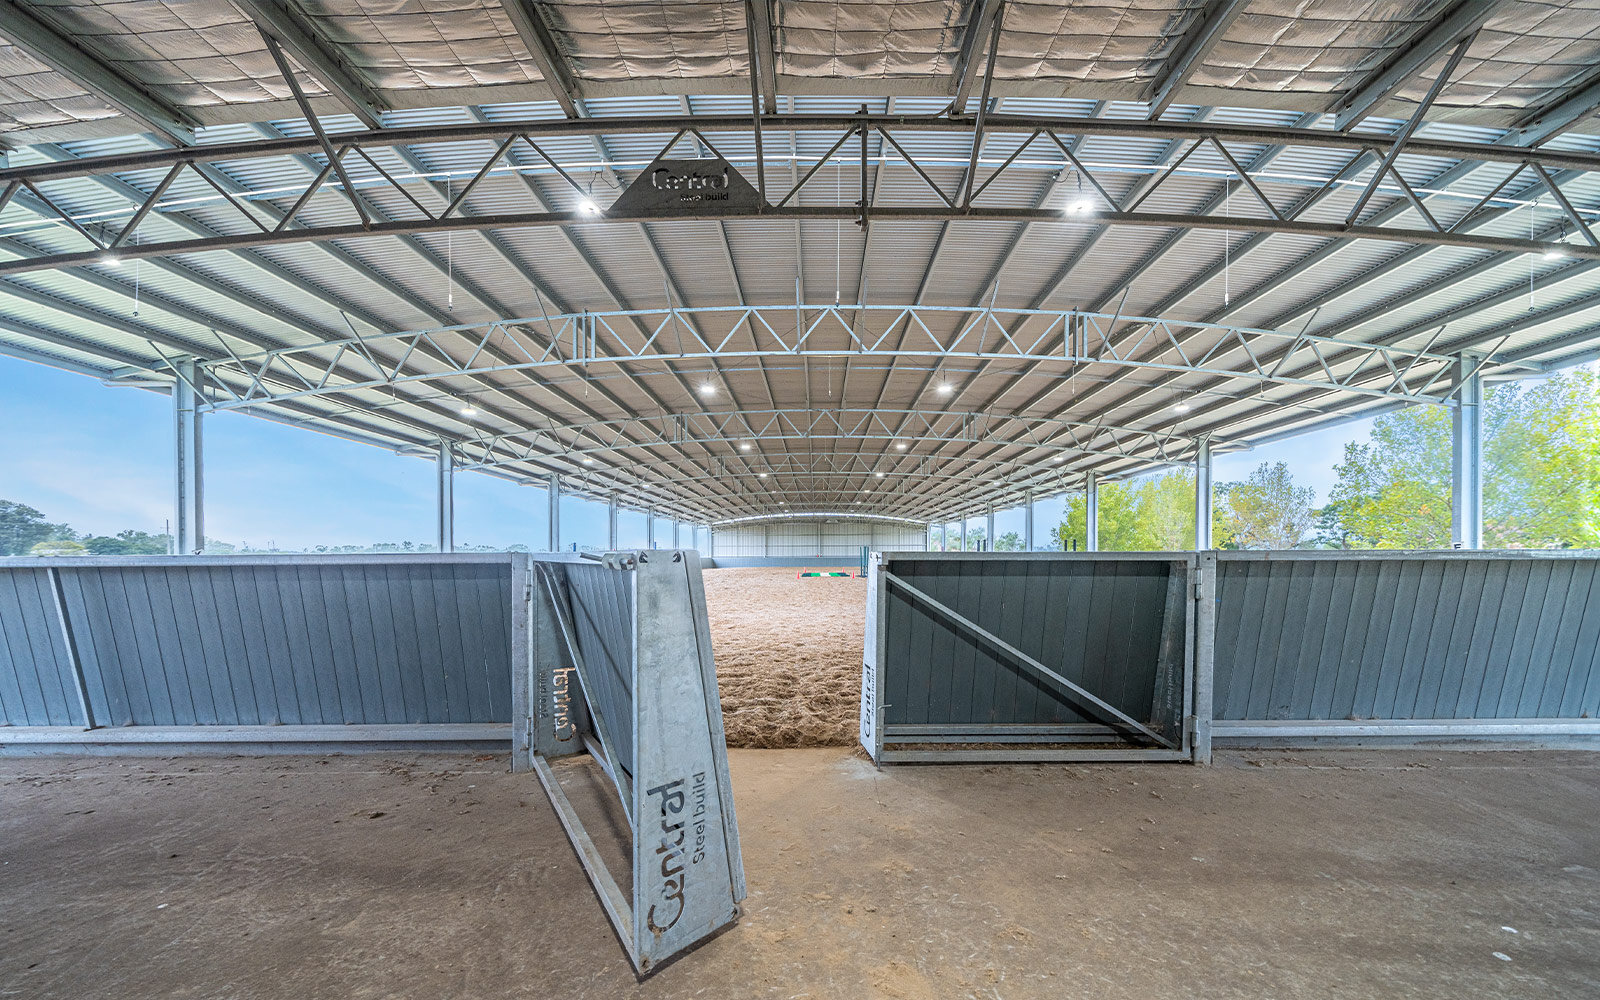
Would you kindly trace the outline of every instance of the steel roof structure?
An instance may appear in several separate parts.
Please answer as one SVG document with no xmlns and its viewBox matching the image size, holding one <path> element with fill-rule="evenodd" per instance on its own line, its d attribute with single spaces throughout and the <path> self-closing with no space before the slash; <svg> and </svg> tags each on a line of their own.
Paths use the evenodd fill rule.
<svg viewBox="0 0 1600 1000">
<path fill-rule="evenodd" d="M 1592 0 L 1341 0 L 1293 5 L 1267 0 L 708 0 L 425 0 L 400 6 L 369 0 L 0 0 L 0 352 L 190 399 L 194 412 L 233 409 L 448 462 L 699 522 L 839 510 L 932 522 L 1099 478 L 1130 475 L 1405 405 L 1459 406 L 1469 381 L 1540 373 L 1600 355 L 1600 6 Z M 633 196 L 633 186 L 686 159 L 734 171 L 735 196 L 670 208 Z"/>
</svg>

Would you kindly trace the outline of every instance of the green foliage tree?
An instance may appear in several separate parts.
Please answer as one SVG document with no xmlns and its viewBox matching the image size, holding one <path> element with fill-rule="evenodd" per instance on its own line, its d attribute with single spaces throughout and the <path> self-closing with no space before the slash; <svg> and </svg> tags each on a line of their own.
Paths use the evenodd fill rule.
<svg viewBox="0 0 1600 1000">
<path fill-rule="evenodd" d="M 995 540 L 994 551 L 1023 551 L 1023 540 L 1018 532 L 1012 531 L 1001 535 Z"/>
<path fill-rule="evenodd" d="M 37 557 L 79 556 L 88 554 L 88 550 L 82 542 L 68 539 L 52 539 L 39 542 L 32 546 L 28 554 Z"/>
<path fill-rule="evenodd" d="M 1485 398 L 1484 497 L 1485 544 L 1490 547 L 1588 547 L 1600 545 L 1600 374 L 1577 369 L 1535 381 L 1505 383 L 1491 388 Z M 1447 548 L 1451 539 L 1450 413 L 1442 407 L 1416 407 L 1377 418 L 1369 442 L 1348 444 L 1323 519 L 1322 535 L 1347 539 L 1351 546 L 1387 548 Z"/>
<path fill-rule="evenodd" d="M 1316 515 L 1313 509 L 1314 491 L 1308 487 L 1297 487 L 1286 463 L 1280 461 L 1273 464 L 1262 463 L 1242 482 L 1217 484 L 1214 502 L 1213 535 L 1220 547 L 1247 549 L 1293 549 L 1305 543 L 1316 522 Z"/>
<path fill-rule="evenodd" d="M 969 526 L 966 533 L 965 549 L 969 551 L 977 551 L 984 548 L 983 544 L 986 538 L 986 530 L 980 526 Z M 959 545 L 959 538 L 957 544 Z"/>
<path fill-rule="evenodd" d="M 27 505 L 6 500 L 0 500 L 0 555 L 23 555 L 29 553 L 35 545 L 53 538 L 70 539 L 70 530 L 63 525 L 48 523 L 41 512 Z"/>
<path fill-rule="evenodd" d="M 1181 550 L 1193 547 L 1195 535 L 1193 522 L 1194 476 L 1192 472 L 1178 470 L 1138 481 L 1103 483 L 1098 488 L 1100 549 L 1107 551 Z M 1086 499 L 1080 494 L 1068 497 L 1064 518 L 1054 531 L 1056 543 L 1067 548 L 1086 549 Z"/>
<path fill-rule="evenodd" d="M 89 536 L 82 540 L 89 554 L 98 555 L 144 555 L 165 554 L 170 551 L 170 535 L 152 535 L 145 532 L 130 529 L 119 532 L 113 536 Z"/>
</svg>

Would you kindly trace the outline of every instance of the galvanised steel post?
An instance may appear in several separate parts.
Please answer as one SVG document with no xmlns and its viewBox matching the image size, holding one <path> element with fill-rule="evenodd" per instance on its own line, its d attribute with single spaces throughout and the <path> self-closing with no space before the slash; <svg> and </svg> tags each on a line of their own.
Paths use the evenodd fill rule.
<svg viewBox="0 0 1600 1000">
<path fill-rule="evenodd" d="M 995 527 L 995 510 L 992 504 L 987 508 L 986 517 L 986 543 L 990 551 L 994 551 L 996 542 Z"/>
<path fill-rule="evenodd" d="M 1199 441 L 1195 459 L 1196 474 L 1195 495 L 1195 507 L 1196 549 L 1201 552 L 1213 549 L 1212 528 L 1212 466 L 1210 440 L 1207 435 Z"/>
<path fill-rule="evenodd" d="M 656 548 L 655 531 L 655 524 L 656 516 L 653 508 L 646 511 L 647 523 L 646 525 L 647 529 L 646 547 L 652 550 Z"/>
<path fill-rule="evenodd" d="M 453 532 L 454 517 L 453 502 L 453 479 L 455 463 L 455 451 L 453 442 L 441 439 L 438 444 L 436 456 L 436 534 L 438 551 L 444 553 L 455 552 Z"/>
<path fill-rule="evenodd" d="M 1086 509 L 1086 528 L 1085 551 L 1099 551 L 1098 514 L 1098 474 L 1094 472 L 1087 473 L 1085 487 Z"/>
<path fill-rule="evenodd" d="M 618 509 L 616 495 L 612 494 L 608 496 L 608 536 L 607 549 L 616 550 L 618 542 Z"/>
<path fill-rule="evenodd" d="M 967 551 L 967 525 L 968 517 L 962 514 L 960 521 L 959 546 L 961 551 Z"/>
<path fill-rule="evenodd" d="M 681 548 L 680 520 L 675 517 L 671 519 L 672 533 L 672 545 L 675 550 Z"/>
<path fill-rule="evenodd" d="M 1454 548 L 1481 549 L 1483 544 L 1482 501 L 1482 379 L 1478 372 L 1484 360 L 1481 356 L 1462 354 L 1457 360 L 1454 375 L 1457 388 L 1457 405 L 1452 412 L 1452 541 Z"/>
<path fill-rule="evenodd" d="M 1024 497 L 1025 509 L 1024 534 L 1024 550 L 1030 552 L 1035 550 L 1035 514 L 1034 507 L 1036 498 L 1032 492 L 1028 492 Z"/>
<path fill-rule="evenodd" d="M 202 415 L 198 407 L 202 397 L 196 388 L 200 385 L 201 369 L 195 358 L 182 358 L 175 362 L 175 381 L 172 394 L 174 422 L 174 510 L 173 533 L 175 555 L 198 554 L 204 547 L 203 462 Z"/>
<path fill-rule="evenodd" d="M 560 502 L 561 490 L 559 476 L 552 472 L 548 477 L 547 484 L 548 518 L 548 551 L 555 552 L 561 550 L 560 515 Z"/>
</svg>

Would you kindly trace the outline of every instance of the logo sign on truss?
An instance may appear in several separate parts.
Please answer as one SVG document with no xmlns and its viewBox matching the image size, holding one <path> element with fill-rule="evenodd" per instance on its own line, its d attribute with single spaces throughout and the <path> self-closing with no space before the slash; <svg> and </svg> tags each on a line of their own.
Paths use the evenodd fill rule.
<svg viewBox="0 0 1600 1000">
<path fill-rule="evenodd" d="M 761 206 L 760 194 L 748 180 L 720 156 L 697 159 L 657 159 L 625 190 L 608 211 L 613 214 L 629 216 L 646 215 L 702 215 L 723 211 L 757 211 Z"/>
<path fill-rule="evenodd" d="M 528 619 L 525 673 L 518 677 L 514 766 L 535 770 L 637 972 L 641 975 L 738 920 L 745 887 L 699 559 L 694 551 L 610 552 L 601 557 L 531 556 L 520 584 Z M 585 752 L 592 757 L 625 813 L 631 833 L 631 887 L 623 891 L 562 787 L 560 774 Z"/>
</svg>

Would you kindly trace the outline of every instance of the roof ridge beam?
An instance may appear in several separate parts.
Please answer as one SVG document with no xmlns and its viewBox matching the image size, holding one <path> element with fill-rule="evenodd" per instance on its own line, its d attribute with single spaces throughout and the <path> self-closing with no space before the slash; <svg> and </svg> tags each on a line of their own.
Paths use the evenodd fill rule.
<svg viewBox="0 0 1600 1000">
<path fill-rule="evenodd" d="M 532 0 L 501 0 L 504 9 L 532 59 L 538 67 L 553 97 L 568 118 L 584 117 L 577 103 L 583 99 L 582 87 L 574 76 L 551 31 L 539 10 L 540 5 Z"/>
<path fill-rule="evenodd" d="M 333 97 L 370 129 L 382 128 L 382 104 L 375 93 L 359 76 L 351 65 L 339 56 L 337 51 L 304 22 L 302 13 L 292 7 L 291 0 L 231 0 L 261 31 L 273 37 L 303 67 L 320 81 Z"/>
<path fill-rule="evenodd" d="M 1153 120 L 1159 119 L 1171 105 L 1177 93 L 1245 7 L 1247 0 L 1214 0 L 1204 12 L 1198 25 L 1185 34 L 1178 51 L 1167 60 L 1159 76 L 1153 80 L 1146 92 L 1146 100 L 1149 104 L 1148 119 Z"/>
<path fill-rule="evenodd" d="M 1334 109 L 1336 130 L 1343 131 L 1363 120 L 1380 104 L 1389 98 L 1409 79 L 1442 56 L 1451 48 L 1477 31 L 1505 0 L 1462 0 L 1418 35 L 1409 46 L 1366 78 L 1338 102 Z"/>
<path fill-rule="evenodd" d="M 963 114 L 979 67 L 985 46 L 985 39 L 992 33 L 991 27 L 1005 0 L 971 0 L 976 7 L 975 13 L 969 19 L 958 57 L 957 67 L 949 83 L 949 92 L 953 97 L 951 108 L 954 113 Z"/>
<path fill-rule="evenodd" d="M 173 146 L 189 146 L 194 144 L 194 120 L 182 111 L 153 95 L 137 82 L 112 69 L 103 58 L 87 51 L 40 19 L 31 9 L 12 0 L 0 0 L 0 23 L 5 37 L 51 70 L 73 81 L 129 118 L 139 123 Z"/>
</svg>

